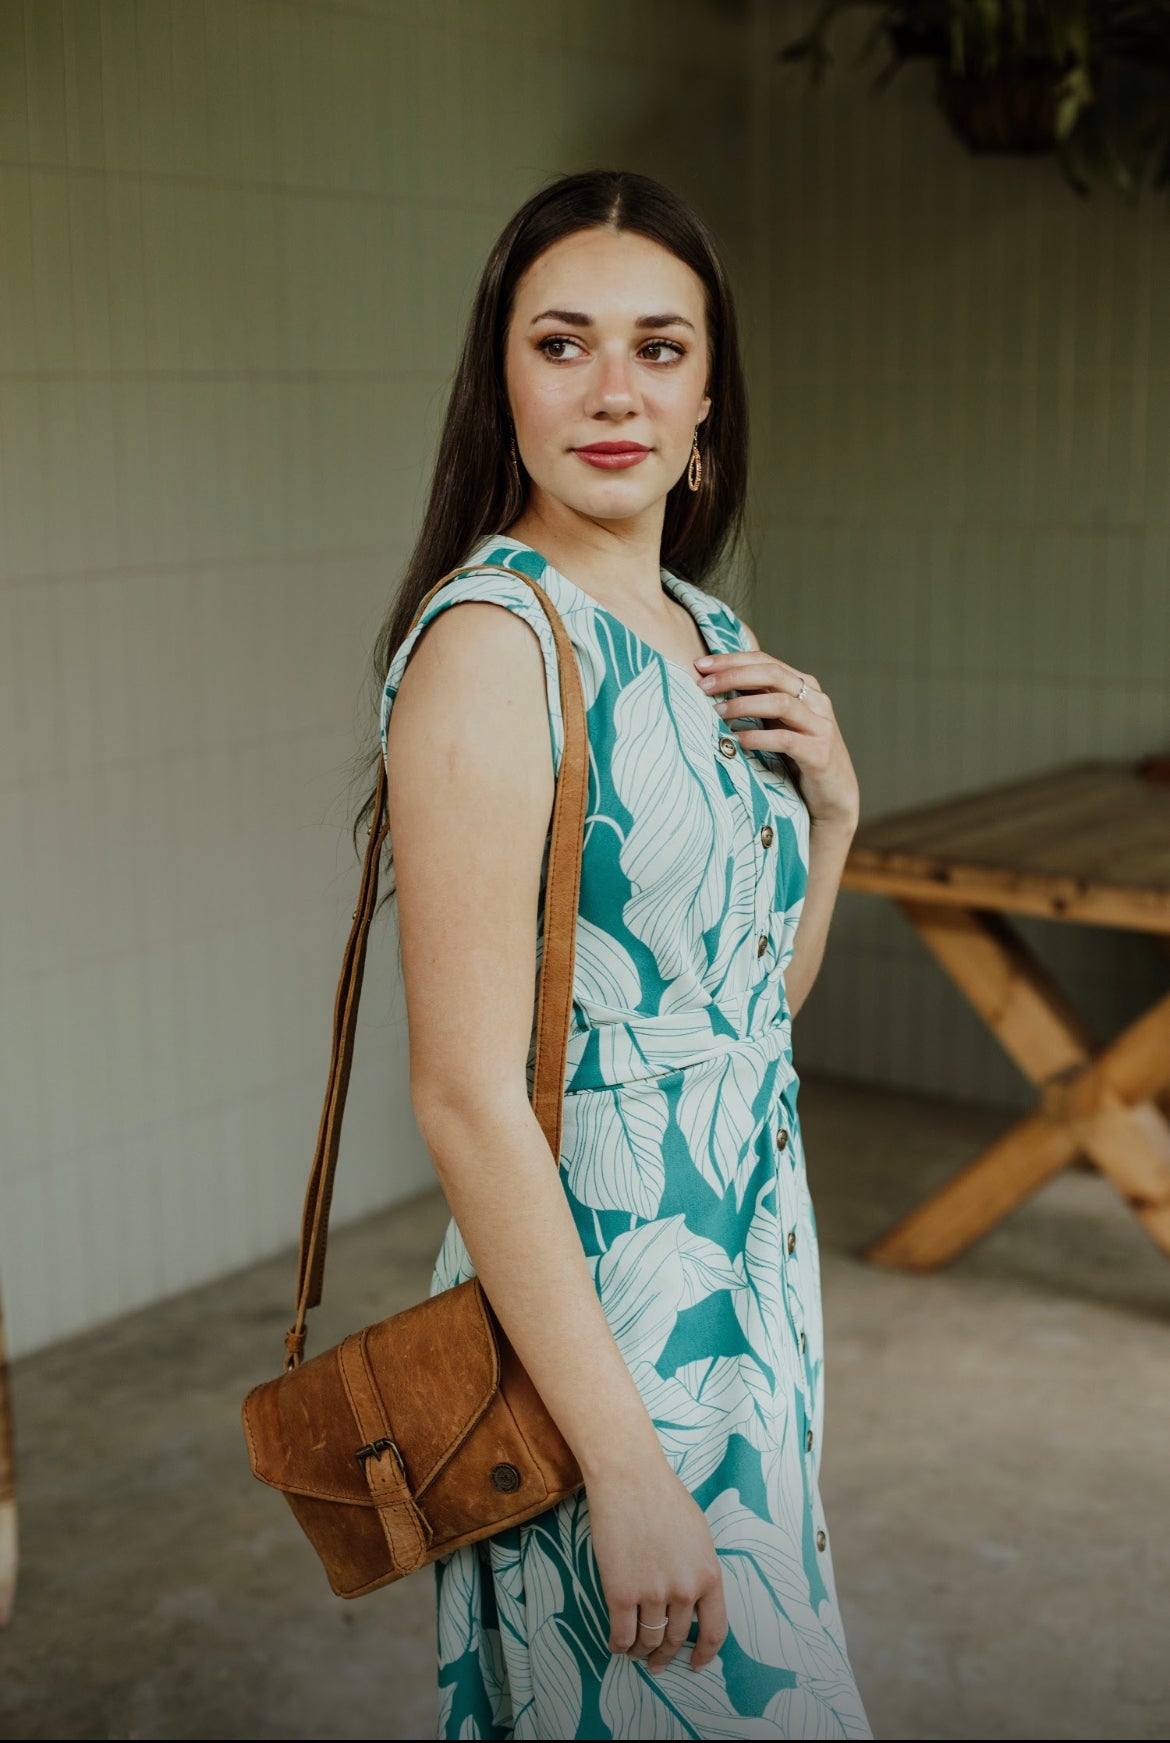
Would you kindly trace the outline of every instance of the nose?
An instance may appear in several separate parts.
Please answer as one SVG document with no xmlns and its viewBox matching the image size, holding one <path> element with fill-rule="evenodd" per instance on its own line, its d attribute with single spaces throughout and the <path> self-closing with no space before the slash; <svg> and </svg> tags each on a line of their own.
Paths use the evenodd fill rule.
<svg viewBox="0 0 1170 1743">
<path fill-rule="evenodd" d="M 590 387 L 586 408 L 587 416 L 625 417 L 642 409 L 632 362 L 624 346 L 611 350 L 604 348 L 600 351 Z"/>
</svg>

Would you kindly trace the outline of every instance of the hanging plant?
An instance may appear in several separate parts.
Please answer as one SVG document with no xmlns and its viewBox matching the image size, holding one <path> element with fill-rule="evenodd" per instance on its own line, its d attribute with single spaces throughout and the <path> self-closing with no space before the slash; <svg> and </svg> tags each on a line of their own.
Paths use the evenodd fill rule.
<svg viewBox="0 0 1170 1743">
<path fill-rule="evenodd" d="M 1105 181 L 1135 201 L 1148 178 L 1156 188 L 1170 188 L 1170 0 L 823 0 L 809 28 L 780 51 L 781 61 L 807 61 L 813 84 L 820 82 L 833 60 L 827 39 L 841 14 L 867 11 L 873 18 L 857 59 L 862 65 L 884 44 L 887 57 L 874 82 L 882 90 L 907 60 L 933 60 L 936 97 L 953 130 L 972 151 L 1026 153 L 1056 150 L 1067 181 L 1082 197 L 1095 181 Z"/>
</svg>

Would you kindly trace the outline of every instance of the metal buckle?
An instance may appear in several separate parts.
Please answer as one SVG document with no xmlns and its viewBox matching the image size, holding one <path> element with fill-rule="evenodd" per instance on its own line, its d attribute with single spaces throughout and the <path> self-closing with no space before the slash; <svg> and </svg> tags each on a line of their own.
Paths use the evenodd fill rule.
<svg viewBox="0 0 1170 1743">
<path fill-rule="evenodd" d="M 380 1458 L 385 1451 L 392 1452 L 401 1470 L 405 1472 L 404 1462 L 401 1454 L 395 1443 L 390 1438 L 381 1438 L 359 1448 L 355 1455 L 359 1468 L 364 1469 L 365 1461 L 371 1457 Z"/>
</svg>

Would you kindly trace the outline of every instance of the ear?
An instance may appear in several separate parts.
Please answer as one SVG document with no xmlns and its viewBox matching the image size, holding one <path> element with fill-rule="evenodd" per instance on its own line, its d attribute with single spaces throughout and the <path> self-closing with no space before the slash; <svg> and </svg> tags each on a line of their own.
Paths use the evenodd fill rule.
<svg viewBox="0 0 1170 1743">
<path fill-rule="evenodd" d="M 700 408 L 697 420 L 697 424 L 701 424 L 706 418 L 711 408 L 712 401 L 710 395 L 705 394 L 700 404 Z"/>
</svg>

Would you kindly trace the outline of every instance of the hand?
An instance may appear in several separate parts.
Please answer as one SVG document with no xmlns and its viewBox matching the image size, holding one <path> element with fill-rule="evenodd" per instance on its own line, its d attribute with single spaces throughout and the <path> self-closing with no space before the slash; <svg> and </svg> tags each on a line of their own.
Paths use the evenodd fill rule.
<svg viewBox="0 0 1170 1743">
<path fill-rule="evenodd" d="M 715 1657 L 727 1635 L 727 1622 L 720 1565 L 705 1515 L 663 1458 L 627 1467 L 624 1471 L 586 1481 L 594 1550 L 609 1611 L 611 1651 L 644 1660 L 652 1673 L 665 1667 L 686 1641 L 697 1607 L 700 1630 L 690 1658 L 690 1669 L 701 1670 Z M 665 1629 L 641 1625 L 665 1622 Z"/>
<path fill-rule="evenodd" d="M 801 790 L 813 822 L 856 830 L 859 814 L 859 788 L 852 762 L 837 724 L 831 702 L 816 678 L 761 650 L 753 649 L 703 656 L 695 661 L 704 691 L 722 696 L 737 691 L 737 699 L 718 702 L 717 711 L 726 718 L 752 717 L 784 724 L 730 730 L 744 748 L 778 752 L 791 757 L 799 769 Z M 796 698 L 804 685 L 803 699 Z"/>
</svg>

